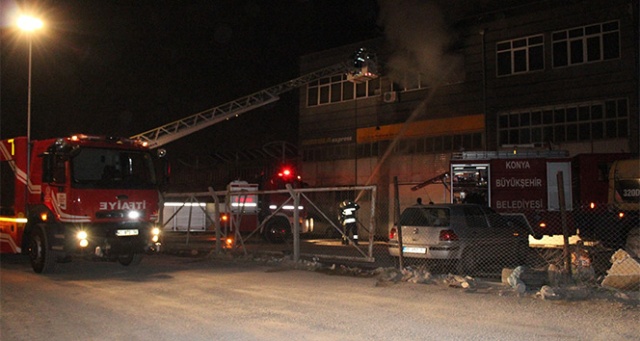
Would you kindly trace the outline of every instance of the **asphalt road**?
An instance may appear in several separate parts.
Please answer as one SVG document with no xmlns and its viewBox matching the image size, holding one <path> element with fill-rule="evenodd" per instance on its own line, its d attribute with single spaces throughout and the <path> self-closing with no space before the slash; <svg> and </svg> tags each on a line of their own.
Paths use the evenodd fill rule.
<svg viewBox="0 0 640 341">
<path fill-rule="evenodd" d="M 0 340 L 336 340 L 538 340 L 559 339 L 582 340 L 637 340 L 640 333 L 640 311 L 639 307 L 612 300 L 546 301 L 530 295 L 519 297 L 509 290 L 479 286 L 477 290 L 468 291 L 437 284 L 397 283 L 382 281 L 378 278 L 297 269 L 278 263 L 225 259 L 182 257 L 160 254 L 145 258 L 139 267 L 130 268 L 114 263 L 97 263 L 81 261 L 60 265 L 56 273 L 45 276 L 34 274 L 24 256 L 4 255 L 0 258 L 1 319 Z"/>
</svg>

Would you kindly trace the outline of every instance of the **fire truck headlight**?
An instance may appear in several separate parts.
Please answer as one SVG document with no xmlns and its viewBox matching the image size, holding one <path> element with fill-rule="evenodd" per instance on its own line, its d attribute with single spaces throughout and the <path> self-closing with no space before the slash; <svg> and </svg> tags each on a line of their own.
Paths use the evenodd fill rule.
<svg viewBox="0 0 640 341">
<path fill-rule="evenodd" d="M 87 239 L 88 235 L 86 232 L 87 231 L 79 231 L 77 234 L 77 238 L 80 240 Z"/>
<path fill-rule="evenodd" d="M 81 247 L 87 247 L 89 243 L 88 242 L 87 237 L 88 239 L 88 235 L 86 231 L 79 231 L 76 236 L 79 241 L 80 248 Z"/>
<path fill-rule="evenodd" d="M 140 218 L 141 215 L 139 211 L 129 211 L 127 214 L 128 218 L 134 220 Z"/>
<path fill-rule="evenodd" d="M 155 227 L 151 230 L 152 238 L 152 242 L 157 243 L 159 241 L 160 229 L 156 227 Z"/>
</svg>

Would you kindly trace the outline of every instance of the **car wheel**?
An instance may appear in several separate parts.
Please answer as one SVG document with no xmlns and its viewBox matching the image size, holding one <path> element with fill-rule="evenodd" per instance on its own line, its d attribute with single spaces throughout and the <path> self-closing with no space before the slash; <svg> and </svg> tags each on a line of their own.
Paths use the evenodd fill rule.
<svg viewBox="0 0 640 341">
<path fill-rule="evenodd" d="M 134 266 L 139 265 L 143 257 L 143 254 L 137 253 L 128 253 L 130 254 L 119 255 L 118 257 L 118 261 L 121 265 L 126 266 Z"/>
<path fill-rule="evenodd" d="M 56 257 L 55 252 L 49 249 L 50 246 L 45 232 L 43 227 L 39 226 L 34 228 L 30 235 L 30 239 L 28 253 L 32 267 L 35 272 L 44 274 L 53 272 L 56 267 Z"/>
</svg>

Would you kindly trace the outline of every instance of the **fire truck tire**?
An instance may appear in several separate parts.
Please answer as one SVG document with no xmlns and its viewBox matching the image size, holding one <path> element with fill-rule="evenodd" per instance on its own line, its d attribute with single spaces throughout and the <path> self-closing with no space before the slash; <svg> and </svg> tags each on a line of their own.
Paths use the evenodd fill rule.
<svg viewBox="0 0 640 341">
<path fill-rule="evenodd" d="M 51 250 L 47 236 L 42 226 L 36 226 L 30 234 L 30 237 L 28 253 L 33 270 L 37 273 L 45 274 L 54 272 L 57 264 L 55 252 Z"/>
<path fill-rule="evenodd" d="M 267 222 L 265 226 L 263 235 L 266 240 L 271 243 L 284 243 L 288 236 L 286 231 L 290 231 L 290 226 L 288 220 L 280 217 L 274 217 Z"/>
<path fill-rule="evenodd" d="M 118 261 L 121 265 L 126 266 L 136 266 L 140 264 L 142 260 L 143 256 L 143 254 L 139 253 L 132 253 L 128 254 L 118 256 Z"/>
</svg>

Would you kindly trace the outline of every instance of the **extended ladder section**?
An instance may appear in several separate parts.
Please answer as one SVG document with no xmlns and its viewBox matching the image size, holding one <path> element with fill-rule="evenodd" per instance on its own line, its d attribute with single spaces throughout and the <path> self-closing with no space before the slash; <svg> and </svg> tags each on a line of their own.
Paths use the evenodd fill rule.
<svg viewBox="0 0 640 341">
<path fill-rule="evenodd" d="M 307 84 L 321 78 L 334 75 L 338 73 L 347 73 L 349 81 L 356 83 L 372 79 L 377 77 L 375 60 L 368 60 L 362 65 L 347 62 L 330 66 L 249 95 L 176 121 L 131 137 L 131 139 L 136 139 L 147 143 L 150 148 L 156 148 L 172 142 L 190 134 L 220 122 L 279 100 L 279 95 Z"/>
</svg>

